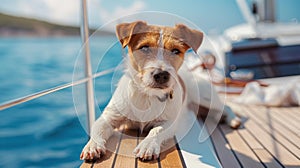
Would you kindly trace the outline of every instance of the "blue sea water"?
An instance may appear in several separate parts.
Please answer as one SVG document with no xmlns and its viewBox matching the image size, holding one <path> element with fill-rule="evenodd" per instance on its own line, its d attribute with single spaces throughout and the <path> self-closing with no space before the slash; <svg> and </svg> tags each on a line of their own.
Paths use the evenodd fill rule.
<svg viewBox="0 0 300 168">
<path fill-rule="evenodd" d="M 39 98 L 4 110 L 0 111 L 0 167 L 78 167 L 81 163 L 79 156 L 82 148 L 89 138 L 85 130 L 85 107 L 84 86 L 83 84 L 73 88 L 76 97 L 74 100 L 79 100 L 75 109 L 73 99 L 72 88 L 68 88 Z M 59 38 L 0 38 L 0 103 L 2 103 L 40 91 L 66 83 L 71 82 L 75 63 L 80 66 L 84 60 L 80 57 L 81 45 L 81 41 L 79 37 L 63 37 Z M 91 46 L 92 63 L 96 72 L 97 71 L 118 65 L 122 59 L 121 53 L 118 45 L 113 37 L 105 37 L 100 39 L 96 38 L 92 41 Z M 95 82 L 96 99 L 99 108 L 95 108 L 98 116 L 107 103 L 111 95 L 113 85 L 110 84 L 113 76 L 110 74 L 99 78 Z M 107 46 L 113 46 L 107 52 Z M 80 78 L 80 72 L 74 78 Z M 100 56 L 105 51 L 105 57 Z"/>
</svg>

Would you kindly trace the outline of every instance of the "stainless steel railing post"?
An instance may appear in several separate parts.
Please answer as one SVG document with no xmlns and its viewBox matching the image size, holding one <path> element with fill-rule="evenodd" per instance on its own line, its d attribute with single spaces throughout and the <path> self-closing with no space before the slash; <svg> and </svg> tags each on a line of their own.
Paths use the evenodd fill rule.
<svg viewBox="0 0 300 168">
<path fill-rule="evenodd" d="M 95 120 L 95 116 L 94 91 L 92 73 L 91 60 L 90 55 L 89 40 L 89 28 L 88 24 L 87 5 L 87 0 L 82 0 L 82 15 L 81 32 L 81 36 L 84 49 L 85 59 L 85 74 L 88 79 L 87 83 L 86 84 L 86 91 L 87 111 L 87 118 L 88 134 L 89 132 L 90 134 L 92 125 Z"/>
</svg>

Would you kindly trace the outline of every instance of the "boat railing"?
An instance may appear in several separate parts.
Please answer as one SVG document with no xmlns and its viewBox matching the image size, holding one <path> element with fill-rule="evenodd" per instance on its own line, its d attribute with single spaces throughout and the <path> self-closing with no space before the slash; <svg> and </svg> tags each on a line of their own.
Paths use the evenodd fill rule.
<svg viewBox="0 0 300 168">
<path fill-rule="evenodd" d="M 90 77 L 88 77 L 78 80 L 63 84 L 58 86 L 43 90 L 39 92 L 34 93 L 23 97 L 8 101 L 5 102 L 0 104 L 0 110 L 4 110 L 15 106 L 38 98 L 49 94 L 55 92 L 71 87 L 85 83 L 89 80 L 92 80 L 99 77 L 109 74 L 114 72 L 115 68 L 109 68 L 111 69 L 104 70 L 100 72 L 94 74 Z"/>
<path fill-rule="evenodd" d="M 94 92 L 93 81 L 90 77 L 92 76 L 92 68 L 90 55 L 89 36 L 88 14 L 87 11 L 87 0 L 82 0 L 82 6 L 81 15 L 82 17 L 81 22 L 82 20 L 81 27 L 81 34 L 82 42 L 84 46 L 85 66 L 85 75 L 87 79 L 86 84 L 86 95 L 87 113 L 87 130 L 90 134 L 90 130 L 95 120 Z"/>
</svg>

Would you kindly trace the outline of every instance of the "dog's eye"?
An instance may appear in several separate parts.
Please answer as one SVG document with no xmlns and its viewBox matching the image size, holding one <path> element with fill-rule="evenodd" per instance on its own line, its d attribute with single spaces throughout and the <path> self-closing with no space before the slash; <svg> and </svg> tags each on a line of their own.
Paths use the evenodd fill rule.
<svg viewBox="0 0 300 168">
<path fill-rule="evenodd" d="M 173 54 L 177 55 L 181 53 L 180 52 L 178 49 L 173 49 L 171 50 L 172 54 Z"/>
<path fill-rule="evenodd" d="M 146 53 L 148 53 L 150 51 L 150 47 L 147 45 L 143 45 L 145 46 L 142 46 L 138 49 Z"/>
</svg>

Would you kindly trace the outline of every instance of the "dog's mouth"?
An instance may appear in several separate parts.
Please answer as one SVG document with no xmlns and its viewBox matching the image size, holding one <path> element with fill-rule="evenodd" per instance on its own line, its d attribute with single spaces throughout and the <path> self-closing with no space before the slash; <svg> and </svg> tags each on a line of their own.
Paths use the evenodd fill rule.
<svg viewBox="0 0 300 168">
<path fill-rule="evenodd" d="M 149 87 L 153 92 L 151 92 L 155 94 L 157 98 L 160 102 L 164 102 L 168 99 L 173 99 L 173 88 L 171 86 L 167 85 L 160 85 L 154 84 L 153 86 Z"/>
<path fill-rule="evenodd" d="M 150 88 L 157 89 L 162 89 L 160 90 L 166 89 L 170 88 L 168 87 L 170 86 L 166 85 L 152 84 L 154 85 L 150 86 Z"/>
</svg>

